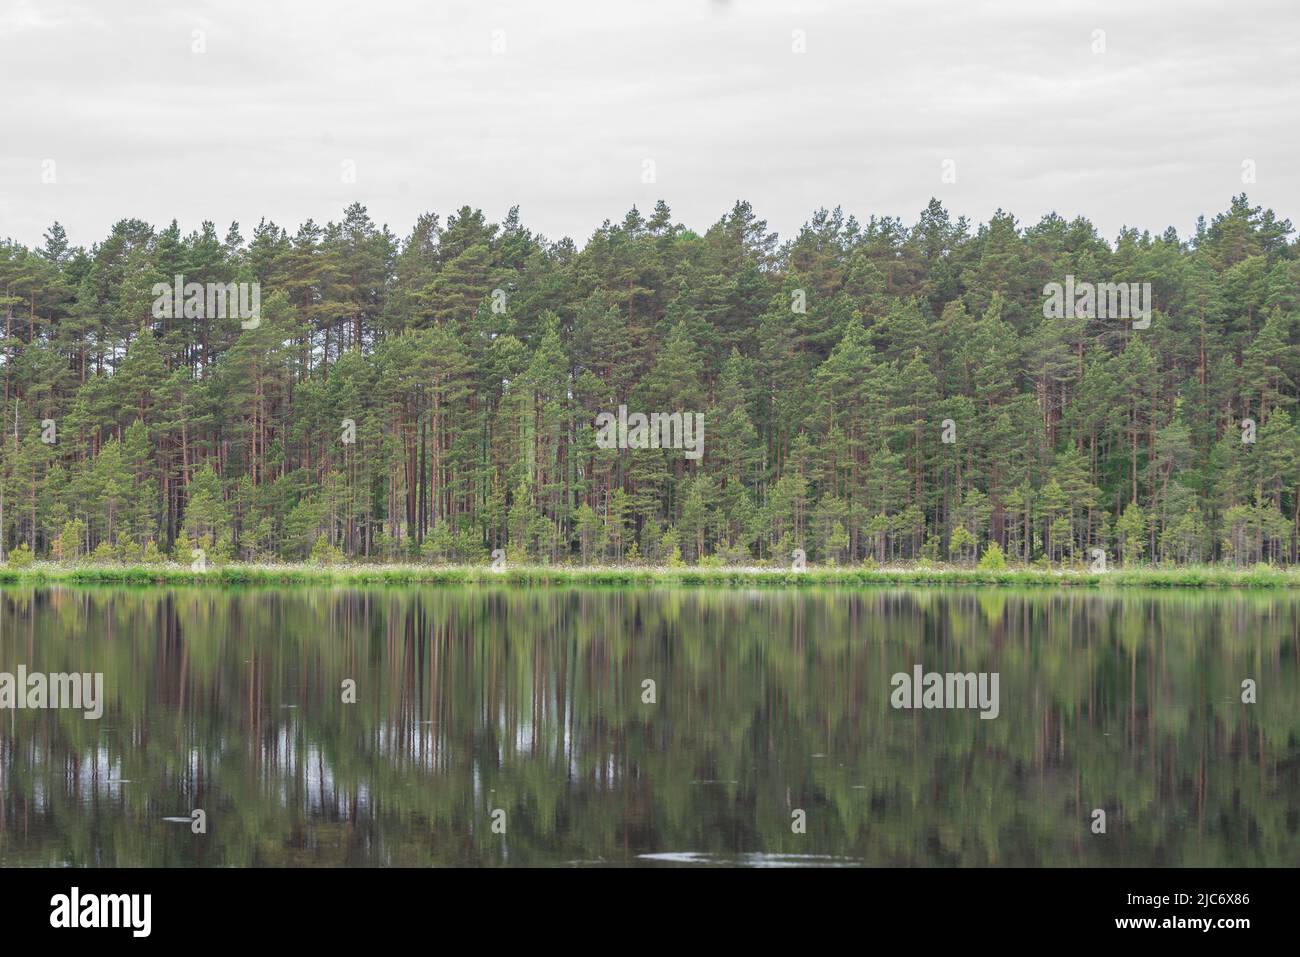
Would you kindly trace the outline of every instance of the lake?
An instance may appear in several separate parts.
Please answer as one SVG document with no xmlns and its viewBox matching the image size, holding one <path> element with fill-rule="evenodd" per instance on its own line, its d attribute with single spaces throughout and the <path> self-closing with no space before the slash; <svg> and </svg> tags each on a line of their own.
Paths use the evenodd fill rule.
<svg viewBox="0 0 1300 957">
<path fill-rule="evenodd" d="M 1300 857 L 1300 597 L 1286 592 L 952 589 L 515 589 L 490 587 L 284 588 L 137 588 L 7 587 L 0 590 L 0 672 L 103 673 L 102 717 L 93 721 L 76 709 L 0 709 L 0 866 L 851 865 L 1298 866 Z M 924 672 L 997 674 L 997 717 L 969 708 L 894 708 L 891 677 Z M 1255 703 L 1242 703 L 1245 681 L 1253 682 Z"/>
</svg>

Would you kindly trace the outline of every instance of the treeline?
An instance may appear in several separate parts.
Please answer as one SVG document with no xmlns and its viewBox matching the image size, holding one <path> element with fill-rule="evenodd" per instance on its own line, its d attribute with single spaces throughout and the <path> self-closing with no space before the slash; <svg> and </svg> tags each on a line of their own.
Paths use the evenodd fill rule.
<svg viewBox="0 0 1300 957">
<path fill-rule="evenodd" d="M 784 562 L 800 547 L 812 561 L 972 559 L 994 543 L 1013 561 L 1093 562 L 1098 547 L 1119 562 L 1295 561 L 1300 540 L 1300 438 L 1295 419 L 1300 367 L 1300 249 L 1290 224 L 1241 197 L 1186 239 L 1125 229 L 1111 245 L 1085 220 L 1050 215 L 1026 229 L 1002 211 L 976 227 L 932 201 L 915 224 L 822 211 L 783 244 L 743 201 L 701 235 L 673 221 L 666 204 L 601 225 L 583 247 L 533 234 L 513 209 L 500 225 L 466 207 L 444 220 L 427 213 L 402 240 L 353 204 L 339 222 L 286 230 L 263 220 L 246 239 L 236 223 L 221 237 L 210 222 L 191 235 L 125 219 L 91 249 L 73 247 L 57 222 L 39 249 L 0 243 L 2 413 L 0 543 L 11 562 L 42 558 L 188 559 L 197 546 L 210 557 L 479 561 L 499 547 L 515 561 Z M 1150 282 L 1154 308 L 1148 328 L 1125 319 L 1043 317 L 1044 286 L 1069 275 L 1087 282 Z M 703 412 L 703 457 L 672 448 L 598 448 L 595 418 L 622 405 L 637 413 Z M 260 282 L 260 322 L 155 308 L 155 286 L 179 277 L 198 283 Z"/>
</svg>

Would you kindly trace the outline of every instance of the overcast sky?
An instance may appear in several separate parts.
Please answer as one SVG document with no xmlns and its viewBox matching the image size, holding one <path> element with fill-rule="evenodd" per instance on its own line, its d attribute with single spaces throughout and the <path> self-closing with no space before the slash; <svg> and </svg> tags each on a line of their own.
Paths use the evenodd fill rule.
<svg viewBox="0 0 1300 957">
<path fill-rule="evenodd" d="M 664 198 L 678 220 L 701 231 L 743 197 L 786 238 L 819 206 L 914 219 L 931 196 L 979 222 L 1001 206 L 1029 225 L 1048 211 L 1087 215 L 1111 240 L 1122 225 L 1189 234 L 1197 215 L 1220 212 L 1238 191 L 1300 223 L 1300 2 L 1285 0 L 1072 3 L 1049 0 L 850 2 L 774 0 L 531 0 L 508 2 L 190 0 L 0 0 L 0 236 L 35 245 L 52 220 L 61 220 L 75 244 L 90 245 L 124 216 L 190 231 L 209 218 L 223 231 L 237 219 L 247 237 L 263 215 L 292 231 L 305 219 L 335 220 L 352 200 L 404 237 L 420 212 L 478 206 L 497 222 L 514 203 L 534 231 L 583 242 L 601 222 Z M 1243 185 L 1243 160 L 1254 160 L 1256 182 Z M 951 160 L 956 182 L 944 182 L 944 160 Z"/>
</svg>

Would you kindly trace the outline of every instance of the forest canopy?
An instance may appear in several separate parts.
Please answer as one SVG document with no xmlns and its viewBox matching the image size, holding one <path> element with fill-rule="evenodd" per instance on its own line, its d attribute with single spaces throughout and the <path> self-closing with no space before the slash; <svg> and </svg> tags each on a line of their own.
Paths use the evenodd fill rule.
<svg viewBox="0 0 1300 957">
<path fill-rule="evenodd" d="M 931 201 L 915 223 L 818 210 L 796 236 L 782 242 L 744 201 L 701 234 L 674 222 L 666 204 L 602 224 L 582 246 L 532 233 L 514 208 L 499 225 L 468 206 L 444 218 L 429 212 L 401 239 L 354 203 L 337 223 L 218 229 L 208 221 L 196 233 L 124 219 L 91 248 L 73 247 L 57 222 L 37 249 L 0 242 L 0 314 L 4 314 L 0 540 L 6 558 L 156 560 L 202 547 L 215 559 L 484 561 L 498 547 L 518 561 L 755 563 L 805 550 L 809 561 L 973 560 L 993 546 L 1011 562 L 1086 563 L 1099 547 L 1114 562 L 1296 562 L 1300 519 L 1300 438 L 1295 417 L 1300 364 L 1300 249 L 1290 223 L 1240 197 L 1186 238 L 1126 229 L 1110 243 L 1086 220 L 1049 215 L 1027 228 L 1002 210 L 976 226 Z M 1150 283 L 1150 322 L 1044 313 L 1044 289 L 1069 277 L 1092 283 Z M 707 422 L 702 453 L 597 442 L 597 418 L 622 410 L 699 415 Z M 154 288 L 184 282 L 259 285 L 259 319 L 198 305 L 158 310 Z"/>
</svg>

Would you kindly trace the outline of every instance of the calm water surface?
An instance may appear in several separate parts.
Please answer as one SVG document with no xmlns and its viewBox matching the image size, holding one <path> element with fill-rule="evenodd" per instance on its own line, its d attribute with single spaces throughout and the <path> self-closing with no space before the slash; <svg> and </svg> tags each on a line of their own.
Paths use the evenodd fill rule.
<svg viewBox="0 0 1300 957">
<path fill-rule="evenodd" d="M 98 722 L 70 710 L 0 710 L 0 865 L 142 866 L 427 865 L 994 865 L 1271 866 L 1300 864 L 1300 597 L 1279 593 L 1031 592 L 987 589 L 750 591 L 472 588 L 94 589 L 0 588 L 0 671 L 103 672 L 106 704 Z M 998 672 L 1000 716 L 983 721 L 976 710 L 894 710 L 889 677 L 919 664 L 932 671 Z M 1090 833 L 1093 808 L 1107 811 L 1107 834 Z M 189 813 L 204 809 L 208 833 L 192 834 Z M 1256 681 L 1258 704 L 1241 703 L 1242 680 Z M 806 834 L 791 833 L 793 811 L 806 812 Z M 356 681 L 356 703 L 342 702 L 345 680 Z"/>
</svg>

